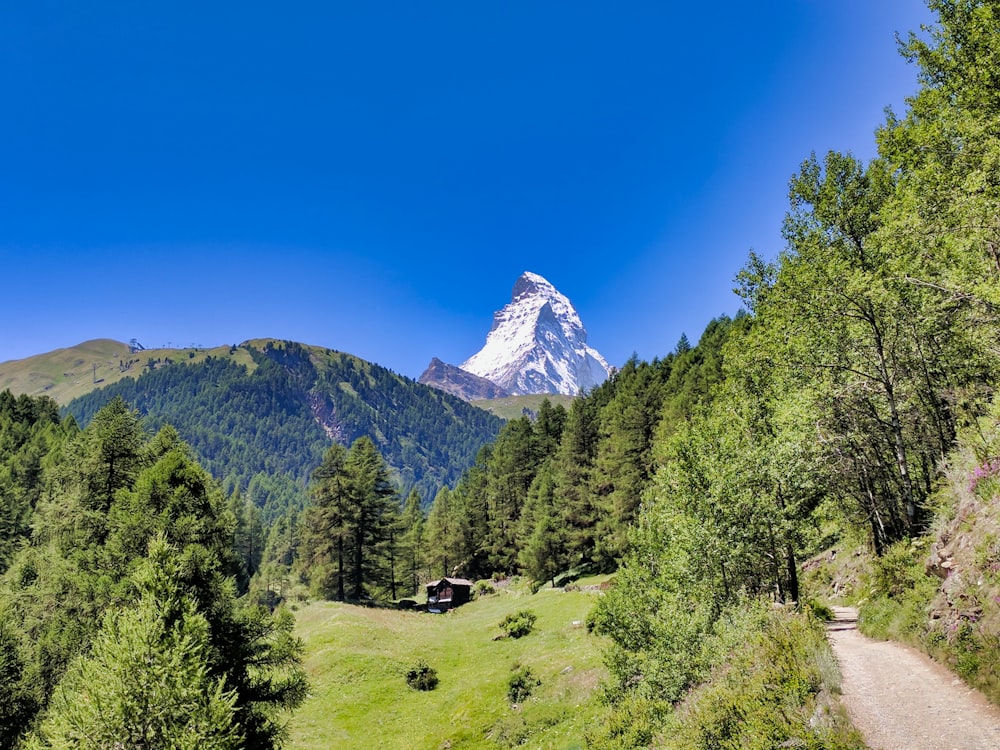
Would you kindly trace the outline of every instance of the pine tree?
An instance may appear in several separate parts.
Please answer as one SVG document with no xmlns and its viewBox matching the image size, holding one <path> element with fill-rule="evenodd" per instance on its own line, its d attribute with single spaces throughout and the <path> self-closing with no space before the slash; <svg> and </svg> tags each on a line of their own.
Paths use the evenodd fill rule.
<svg viewBox="0 0 1000 750">
<path fill-rule="evenodd" d="M 423 512 L 421 498 L 417 490 L 412 490 L 407 498 L 401 517 L 401 533 L 399 545 L 402 562 L 402 575 L 410 592 L 415 594 L 419 589 L 425 556 L 424 543 L 425 517 Z"/>
<path fill-rule="evenodd" d="M 346 599 L 347 556 L 351 535 L 351 498 L 346 468 L 347 450 L 338 443 L 333 443 L 327 451 L 321 464 L 314 473 L 310 488 L 313 504 L 303 513 L 301 525 L 302 544 L 299 553 L 300 562 L 313 590 L 319 595 L 341 601 Z"/>
<path fill-rule="evenodd" d="M 209 626 L 191 598 L 183 594 L 175 553 L 160 536 L 151 546 L 149 557 L 133 576 L 140 595 L 134 607 L 108 613 L 89 654 L 76 660 L 57 687 L 39 731 L 28 744 L 29 748 L 77 748 L 98 750 L 109 747 L 234 749 L 244 745 L 235 718 L 236 692 L 226 689 L 225 678 L 212 678 L 207 665 L 211 646 Z"/>
<path fill-rule="evenodd" d="M 549 580 L 555 585 L 555 575 L 564 568 L 566 560 L 564 527 L 560 521 L 555 479 L 550 464 L 546 463 L 541 468 L 533 481 L 521 519 L 522 528 L 519 546 L 518 561 L 527 574 L 538 582 Z"/>
<path fill-rule="evenodd" d="M 366 594 L 366 583 L 375 582 L 379 579 L 383 562 L 378 553 L 379 547 L 390 538 L 398 510 L 397 494 L 389 479 L 388 468 L 371 438 L 363 437 L 353 442 L 345 463 L 345 468 L 349 481 L 349 491 L 352 503 L 350 519 L 352 544 L 349 581 L 351 598 L 361 600 Z"/>
</svg>

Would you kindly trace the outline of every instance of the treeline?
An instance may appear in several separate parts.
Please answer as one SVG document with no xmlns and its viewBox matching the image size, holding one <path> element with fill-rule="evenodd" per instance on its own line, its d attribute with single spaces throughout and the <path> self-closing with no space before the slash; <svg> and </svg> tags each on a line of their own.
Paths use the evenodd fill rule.
<svg viewBox="0 0 1000 750">
<path fill-rule="evenodd" d="M 66 408 L 82 426 L 107 402 L 119 396 L 141 412 L 152 430 L 171 423 L 192 447 L 205 467 L 231 491 L 236 489 L 262 510 L 264 522 L 269 525 L 289 510 L 299 510 L 307 503 L 306 484 L 332 440 L 347 446 L 364 435 L 372 438 L 404 495 L 414 488 L 424 497 L 433 497 L 439 488 L 455 482 L 473 462 L 480 447 L 497 435 L 501 420 L 458 399 L 403 378 L 382 367 L 339 352 L 305 347 L 292 342 L 270 342 L 245 346 L 255 365 L 252 370 L 228 358 L 212 357 L 197 363 L 178 362 L 161 366 L 80 397 Z"/>
<path fill-rule="evenodd" d="M 52 748 L 151 747 L 267 748 L 279 746 L 283 731 L 283 712 L 301 703 L 307 684 L 300 664 L 301 644 L 292 634 L 292 617 L 286 612 L 273 613 L 241 595 L 249 574 L 239 551 L 238 499 L 227 501 L 218 483 L 197 463 L 191 450 L 168 425 L 151 434 L 137 413 L 116 398 L 98 412 L 82 432 L 71 417 L 60 422 L 54 401 L 14 396 L 0 392 L 0 515 L 9 522 L 0 538 L 4 555 L 0 585 L 0 747 Z"/>
<path fill-rule="evenodd" d="M 452 487 L 443 486 L 429 507 L 416 488 L 402 496 L 377 446 L 366 435 L 353 442 L 349 449 L 335 442 L 311 477 L 308 508 L 276 519 L 265 532 L 252 507 L 244 507 L 240 516 L 246 529 L 257 528 L 258 557 L 243 555 L 255 576 L 254 591 L 263 600 L 274 604 L 302 585 L 314 596 L 344 601 L 393 600 L 414 595 L 424 581 L 451 574 L 477 578 L 524 572 L 538 581 L 590 571 L 611 571 L 617 567 L 628 546 L 628 530 L 639 512 L 639 498 L 654 474 L 656 437 L 671 433 L 721 379 L 722 345 L 746 320 L 722 317 L 709 325 L 696 348 L 683 338 L 675 352 L 650 364 L 632 359 L 606 383 L 573 401 L 570 410 L 543 400 L 537 414 L 507 421 L 494 442 L 481 448 L 475 463 Z"/>
<path fill-rule="evenodd" d="M 655 471 L 657 439 L 672 432 L 709 392 L 722 376 L 722 349 L 726 340 L 745 325 L 745 319 L 722 317 L 708 325 L 697 347 L 692 348 L 684 336 L 674 352 L 651 363 L 631 359 L 605 383 L 573 401 L 569 409 L 544 401 L 534 418 L 522 417 L 506 423 L 495 441 L 481 450 L 474 467 L 454 486 L 442 488 L 435 497 L 421 532 L 420 565 L 432 576 L 460 574 L 474 578 L 523 571 L 540 582 L 565 572 L 613 571 L 628 548 L 628 531 L 638 514 L 641 498 Z"/>
</svg>

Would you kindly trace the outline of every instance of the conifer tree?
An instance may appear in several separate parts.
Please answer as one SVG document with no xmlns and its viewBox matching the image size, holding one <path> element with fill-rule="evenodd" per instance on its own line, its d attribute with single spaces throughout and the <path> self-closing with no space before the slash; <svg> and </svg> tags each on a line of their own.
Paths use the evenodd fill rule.
<svg viewBox="0 0 1000 750">
<path fill-rule="evenodd" d="M 122 404 L 111 403 L 109 412 L 77 437 L 54 469 L 50 495 L 40 503 L 31 546 L 20 552 L 4 581 L 11 610 L 26 635 L 28 667 L 36 683 L 40 705 L 45 705 L 70 663 L 89 649 L 104 618 L 118 606 L 128 606 L 136 599 L 136 585 L 130 577 L 138 561 L 146 556 L 149 541 L 160 536 L 176 550 L 178 585 L 208 626 L 209 648 L 204 651 L 207 673 L 212 681 L 223 680 L 236 697 L 232 708 L 247 748 L 272 749 L 282 733 L 281 711 L 299 705 L 305 694 L 305 676 L 301 669 L 301 643 L 291 634 L 291 616 L 254 607 L 236 596 L 235 577 L 239 567 L 232 549 L 233 524 L 219 486 L 193 459 L 189 448 L 167 429 L 149 440 L 139 419 Z"/>
<path fill-rule="evenodd" d="M 465 550 L 461 524 L 460 508 L 454 503 L 453 491 L 445 486 L 438 491 L 433 502 L 426 522 L 425 535 L 427 554 L 427 561 L 431 576 L 447 576 L 452 575 L 454 567 L 462 561 Z"/>
<path fill-rule="evenodd" d="M 669 371 L 664 362 L 648 363 L 631 360 L 614 377 L 614 395 L 600 410 L 601 437 L 592 478 L 594 491 L 601 506 L 596 533 L 598 542 L 596 555 L 605 567 L 614 567 L 627 549 L 627 529 L 636 517 L 643 491 L 653 475 L 654 465 L 653 443 L 661 415 L 664 380 Z"/>
<path fill-rule="evenodd" d="M 389 479 L 388 468 L 371 439 L 363 436 L 353 443 L 344 464 L 349 483 L 349 491 L 352 503 L 350 519 L 352 543 L 350 577 L 350 597 L 359 600 L 366 594 L 366 583 L 378 580 L 383 561 L 378 554 L 379 547 L 390 538 L 398 513 L 398 503 L 396 491 Z"/>
<path fill-rule="evenodd" d="M 226 689 L 225 678 L 212 678 L 207 667 L 211 645 L 208 621 L 197 611 L 196 603 L 182 592 L 175 555 L 162 536 L 151 544 L 149 557 L 133 576 L 140 595 L 134 607 L 108 613 L 89 654 L 76 660 L 57 687 L 39 731 L 28 744 L 28 748 L 77 748 L 98 750 L 111 747 L 135 747 L 235 749 L 244 745 L 235 717 L 236 692 Z"/>
<path fill-rule="evenodd" d="M 519 519 L 531 483 L 534 478 L 542 452 L 537 433 L 531 421 L 525 416 L 506 423 L 494 444 L 487 466 L 486 498 L 488 525 L 488 564 L 494 572 L 510 572 L 516 569 L 516 543 Z"/>
<path fill-rule="evenodd" d="M 522 528 L 519 544 L 518 561 L 527 574 L 538 582 L 551 580 L 554 586 L 556 574 L 563 569 L 566 561 L 564 528 L 561 522 L 556 494 L 557 488 L 551 465 L 547 463 L 541 467 L 532 484 L 521 519 Z"/>
<path fill-rule="evenodd" d="M 595 538 L 598 510 L 591 484 L 591 478 L 598 449 L 599 433 L 598 405 L 593 397 L 575 399 L 570 408 L 560 444 L 553 461 L 553 468 L 561 510 L 561 521 L 565 536 L 565 550 L 568 564 L 590 563 L 594 557 L 596 542 Z"/>
<path fill-rule="evenodd" d="M 402 514 L 400 526 L 401 532 L 399 546 L 402 559 L 402 576 L 410 592 L 414 593 L 419 590 L 425 555 L 424 542 L 425 518 L 419 493 L 414 488 L 407 498 Z"/>
<path fill-rule="evenodd" d="M 17 746 L 19 738 L 28 728 L 38 708 L 39 696 L 30 671 L 29 657 L 21 629 L 9 609 L 0 603 L 0 750 L 8 750 Z"/>
<path fill-rule="evenodd" d="M 338 443 L 333 443 L 327 451 L 321 464 L 314 473 L 310 487 L 313 503 L 304 513 L 302 519 L 302 544 L 299 553 L 301 563 L 314 591 L 322 596 L 342 601 L 346 599 L 347 563 L 351 531 L 351 499 L 348 474 L 346 470 L 347 450 Z"/>
</svg>

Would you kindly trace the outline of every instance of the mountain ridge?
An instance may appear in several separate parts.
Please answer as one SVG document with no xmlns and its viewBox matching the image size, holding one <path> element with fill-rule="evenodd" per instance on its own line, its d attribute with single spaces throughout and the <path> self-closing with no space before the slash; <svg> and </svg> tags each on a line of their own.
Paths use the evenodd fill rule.
<svg viewBox="0 0 1000 750">
<path fill-rule="evenodd" d="M 236 345 L 211 348 L 129 351 L 129 345 L 109 339 L 95 339 L 73 347 L 0 364 L 0 390 L 50 396 L 83 426 L 106 402 L 119 395 L 145 417 L 149 430 L 170 422 L 195 451 L 203 465 L 228 487 L 245 489 L 262 508 L 278 495 L 302 505 L 306 481 L 332 440 L 348 444 L 363 434 L 373 438 L 404 493 L 416 488 L 428 504 L 440 487 L 454 482 L 473 461 L 481 446 L 495 437 L 502 420 L 458 398 L 354 356 L 328 348 L 272 339 L 252 339 Z"/>
<path fill-rule="evenodd" d="M 601 354 L 588 344 L 586 330 L 578 313 L 568 298 L 543 277 L 526 270 L 514 284 L 510 302 L 496 312 L 484 346 L 455 369 L 490 381 L 511 395 L 555 394 L 572 395 L 587 391 L 605 381 L 612 370 Z M 429 367 L 419 381 L 446 389 L 457 379 L 453 371 L 448 371 L 450 378 L 446 380 L 435 380 L 435 368 L 441 374 L 441 368 Z"/>
</svg>

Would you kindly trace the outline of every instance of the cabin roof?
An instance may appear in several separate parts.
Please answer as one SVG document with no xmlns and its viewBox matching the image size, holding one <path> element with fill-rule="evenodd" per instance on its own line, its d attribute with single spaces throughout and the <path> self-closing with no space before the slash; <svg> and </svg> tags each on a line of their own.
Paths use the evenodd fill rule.
<svg viewBox="0 0 1000 750">
<path fill-rule="evenodd" d="M 429 582 L 425 585 L 429 588 L 436 588 L 441 584 L 446 582 L 453 585 L 472 587 L 474 585 L 472 581 L 466 579 L 445 577 L 436 581 Z"/>
</svg>

